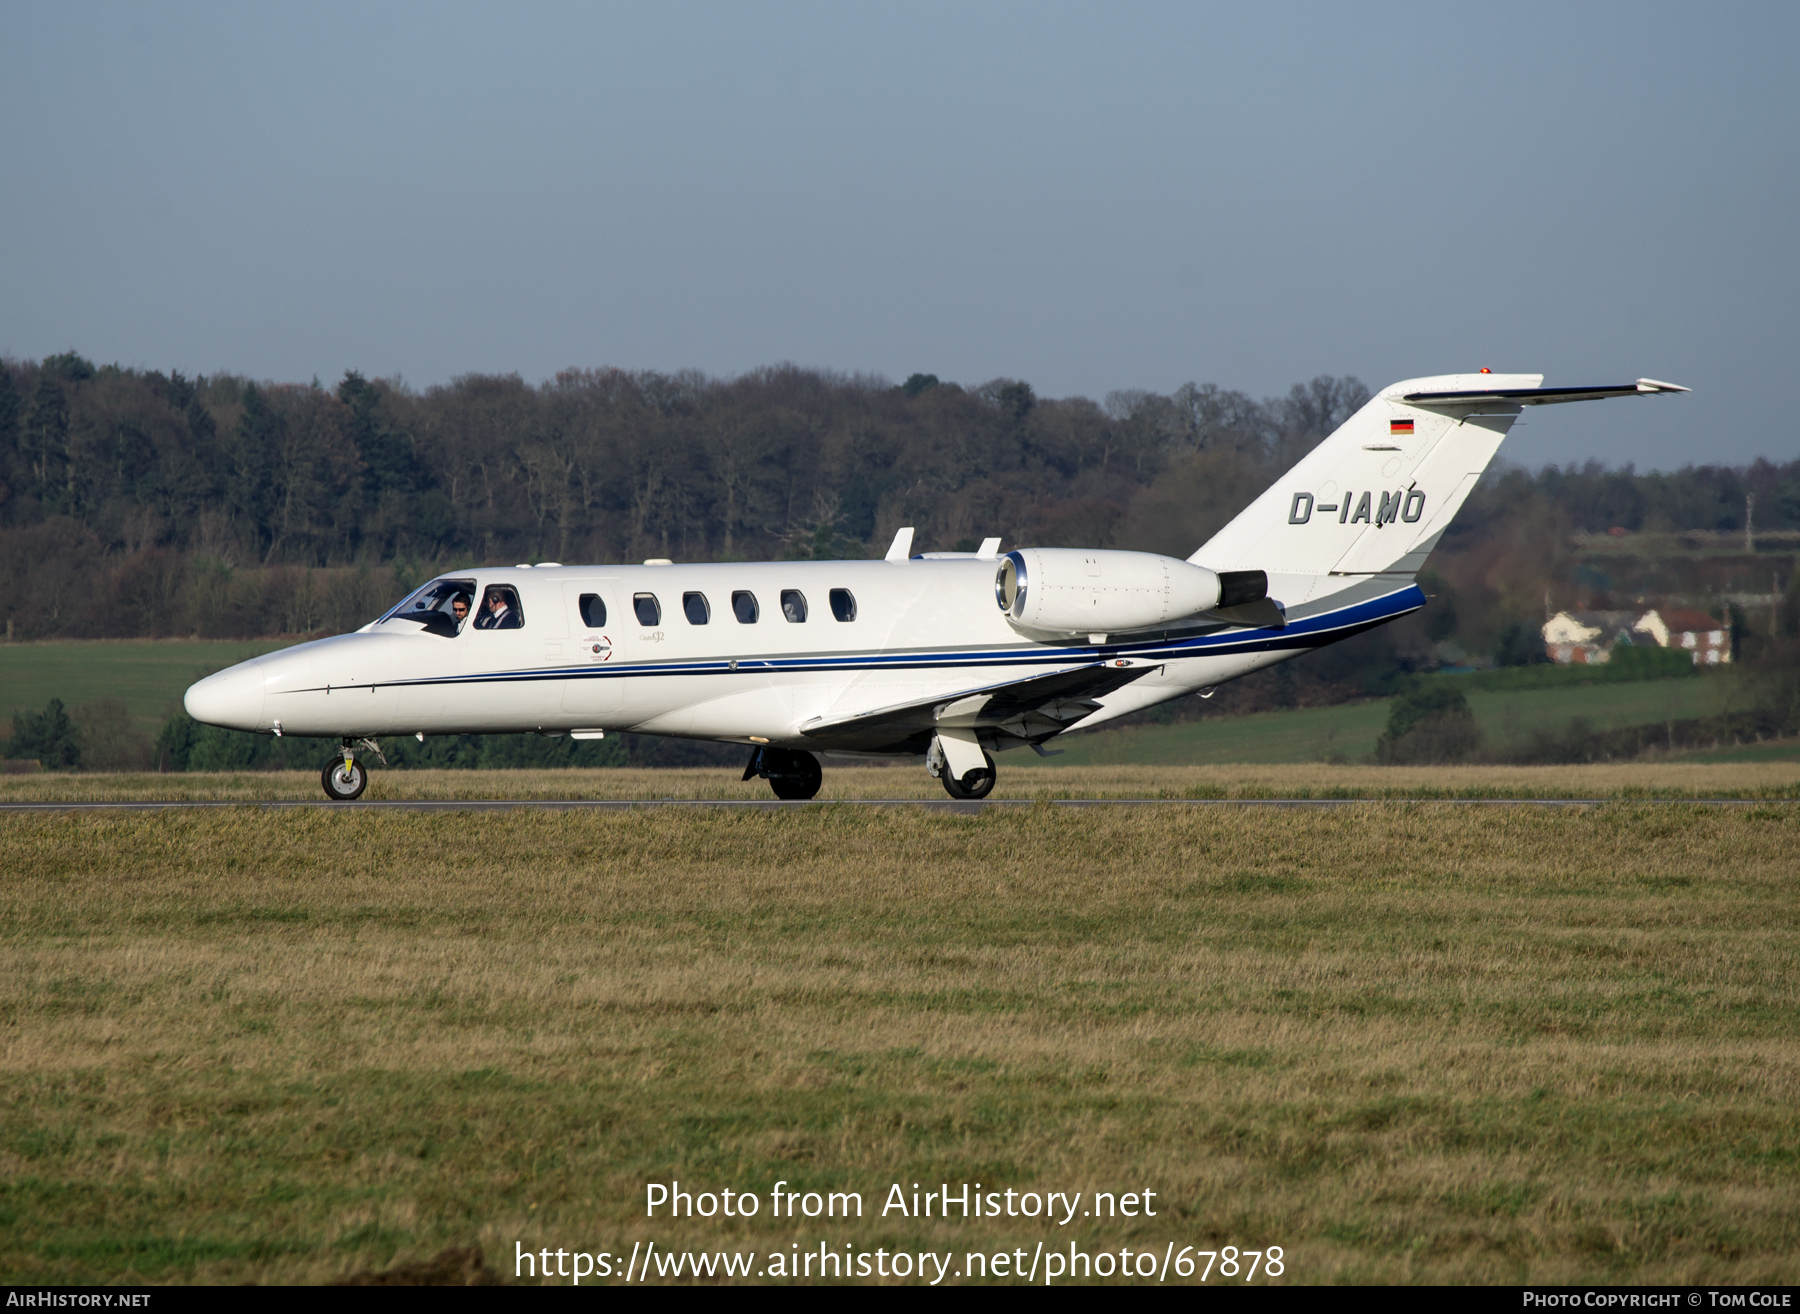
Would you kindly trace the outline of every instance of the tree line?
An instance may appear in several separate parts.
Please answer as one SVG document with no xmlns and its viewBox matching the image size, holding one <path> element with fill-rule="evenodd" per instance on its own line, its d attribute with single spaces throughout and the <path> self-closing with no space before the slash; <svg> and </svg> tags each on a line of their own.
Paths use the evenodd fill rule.
<svg viewBox="0 0 1800 1314">
<path fill-rule="evenodd" d="M 1133 514 L 1135 496 L 1182 459 L 1204 452 L 1285 466 L 1367 398 L 1357 381 L 1321 378 L 1269 403 L 1211 386 L 1188 385 L 1171 395 L 1115 393 L 1105 401 L 1039 399 L 1027 383 L 1002 379 L 971 390 L 921 375 L 903 385 L 781 366 L 730 379 L 611 370 L 566 372 L 536 388 L 513 376 L 467 376 L 420 393 L 350 372 L 334 389 L 99 367 L 73 353 L 0 368 L 0 525 L 12 529 L 63 520 L 94 536 L 102 551 L 129 556 L 153 547 L 210 554 L 239 564 L 331 566 L 404 557 L 501 559 L 766 558 L 863 549 L 904 522 L 942 542 L 992 532 L 1031 541 L 1116 535 Z"/>
<path fill-rule="evenodd" d="M 734 377 L 574 369 L 534 387 L 514 375 L 468 375 L 424 391 L 350 372 L 333 387 L 98 366 L 72 351 L 38 361 L 0 361 L 0 615 L 11 638 L 301 634 L 354 628 L 429 573 L 471 563 L 879 556 L 896 527 L 915 524 L 919 549 L 969 547 L 991 533 L 1015 544 L 1121 546 L 1185 556 L 1369 397 L 1359 380 L 1323 376 L 1266 400 L 1208 383 L 1087 398 L 1041 399 L 1026 381 L 1000 379 L 968 388 L 920 373 L 901 383 L 781 365 Z M 1435 559 L 1459 632 L 1484 651 L 1541 612 L 1541 594 L 1570 569 L 1555 547 L 1576 530 L 1739 530 L 1752 493 L 1759 528 L 1800 530 L 1800 461 L 1697 467 L 1661 474 L 1598 467 L 1498 472 L 1482 485 Z"/>
</svg>

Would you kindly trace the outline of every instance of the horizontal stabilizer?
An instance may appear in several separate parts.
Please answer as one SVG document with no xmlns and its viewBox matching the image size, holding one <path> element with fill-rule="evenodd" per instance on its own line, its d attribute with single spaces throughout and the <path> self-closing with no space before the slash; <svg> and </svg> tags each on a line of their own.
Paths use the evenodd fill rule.
<svg viewBox="0 0 1800 1314">
<path fill-rule="evenodd" d="M 1593 387 L 1499 389 L 1407 393 L 1402 398 L 1406 403 L 1423 406 L 1458 406 L 1491 401 L 1523 405 L 1537 405 L 1600 399 L 1623 396 L 1690 392 L 1689 388 L 1648 379 L 1640 379 L 1631 384 Z"/>
</svg>

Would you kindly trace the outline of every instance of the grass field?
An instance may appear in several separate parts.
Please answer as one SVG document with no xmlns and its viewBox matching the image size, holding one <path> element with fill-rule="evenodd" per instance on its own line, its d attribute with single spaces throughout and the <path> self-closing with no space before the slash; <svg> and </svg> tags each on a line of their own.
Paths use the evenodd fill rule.
<svg viewBox="0 0 1800 1314">
<path fill-rule="evenodd" d="M 0 816 L 0 1281 L 325 1281 L 473 1243 L 509 1278 L 514 1248 L 837 1249 L 967 1250 L 1282 1245 L 1290 1281 L 1790 1283 L 1800 1279 L 1800 1045 L 1796 1045 L 1799 807 L 1613 804 L 1579 809 L 1469 809 L 1422 802 L 1317 813 L 1230 809 L 1019 810 L 972 817 L 822 806 L 787 812 L 508 813 L 475 817 L 306 811 Z M 1113 1222 L 874 1217 L 891 1183 L 966 1182 L 994 1189 L 1157 1191 L 1159 1216 Z M 861 1191 L 871 1215 L 859 1221 L 644 1219 L 646 1181 L 704 1188 Z M 1731 781 L 1794 785 L 1790 765 L 1701 768 L 1687 788 Z M 1252 779 L 1322 792 L 1347 778 L 1271 767 Z"/>
<path fill-rule="evenodd" d="M 153 736 L 168 714 L 179 709 L 185 689 L 199 678 L 238 662 L 288 645 L 284 640 L 236 641 L 120 640 L 116 641 L 51 641 L 0 645 L 0 725 L 9 725 L 14 713 L 41 711 L 53 696 L 70 708 L 102 697 L 123 700 L 131 712 L 137 730 Z"/>
</svg>

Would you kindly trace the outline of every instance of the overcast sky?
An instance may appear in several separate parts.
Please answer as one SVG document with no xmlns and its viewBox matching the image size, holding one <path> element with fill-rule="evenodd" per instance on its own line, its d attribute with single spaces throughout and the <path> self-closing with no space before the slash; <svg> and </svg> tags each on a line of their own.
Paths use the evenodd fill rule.
<svg viewBox="0 0 1800 1314">
<path fill-rule="evenodd" d="M 72 347 L 101 362 L 331 383 L 349 367 L 423 387 L 468 372 L 514 372 L 536 382 L 567 366 L 739 371 L 782 361 L 901 379 L 916 370 L 971 384 L 1004 374 L 1053 397 L 1209 381 L 1266 396 L 1316 374 L 1357 374 L 1369 385 L 1477 367 L 1545 373 L 1551 385 L 1661 378 L 1693 386 L 1693 396 L 1555 407 L 1529 414 L 1503 452 L 1529 464 L 1593 457 L 1643 467 L 1800 456 L 1789 359 L 1800 346 L 1800 5 L 1135 5 L 370 4 L 351 5 L 10 3 L 0 49 L 0 354 L 31 359 Z"/>
</svg>

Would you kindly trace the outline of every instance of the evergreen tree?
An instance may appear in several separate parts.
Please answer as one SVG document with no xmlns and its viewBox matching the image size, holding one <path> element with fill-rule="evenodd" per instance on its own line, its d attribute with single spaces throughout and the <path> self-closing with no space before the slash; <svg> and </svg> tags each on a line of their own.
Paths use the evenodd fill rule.
<svg viewBox="0 0 1800 1314">
<path fill-rule="evenodd" d="M 41 366 L 42 370 L 58 378 L 74 384 L 92 379 L 96 373 L 95 365 L 74 351 L 70 351 L 45 358 Z"/>
<path fill-rule="evenodd" d="M 231 466 L 226 481 L 227 500 L 232 513 L 252 526 L 260 545 L 266 547 L 272 539 L 271 519 L 278 500 L 277 475 L 284 424 L 282 416 L 270 407 L 262 390 L 250 383 L 244 390 L 243 410 L 237 426 L 231 454 Z"/>
<path fill-rule="evenodd" d="M 216 435 L 216 423 L 201 399 L 200 392 L 207 382 L 203 374 L 190 384 L 179 371 L 173 371 L 169 382 L 168 395 L 171 405 L 184 415 L 190 438 L 199 452 L 211 451 Z"/>
<path fill-rule="evenodd" d="M 57 513 L 68 509 L 67 463 L 68 413 L 67 400 L 54 372 L 46 368 L 40 371 L 25 434 L 25 454 L 29 463 L 32 481 L 31 491 L 45 506 L 46 511 Z"/>
<path fill-rule="evenodd" d="M 0 452 L 10 452 L 17 449 L 19 418 L 24 405 L 19 393 L 10 369 L 0 364 Z"/>
<path fill-rule="evenodd" d="M 1466 760 L 1480 748 L 1482 735 L 1462 690 L 1442 683 L 1414 684 L 1391 702 L 1388 726 L 1376 745 L 1376 761 L 1386 764 L 1433 764 Z"/>
<path fill-rule="evenodd" d="M 177 712 L 163 724 L 155 744 L 156 769 L 165 772 L 187 772 L 191 753 L 203 727 L 183 712 Z"/>
<path fill-rule="evenodd" d="M 339 386 L 337 396 L 351 411 L 349 431 L 361 461 L 364 487 L 372 504 L 388 491 L 413 491 L 421 481 L 408 433 L 388 427 L 380 413 L 381 392 L 356 371 L 348 371 Z"/>
<path fill-rule="evenodd" d="M 225 464 L 217 436 L 217 426 L 213 416 L 200 395 L 207 383 L 204 375 L 199 375 L 191 385 L 176 372 L 172 381 L 183 390 L 178 405 L 183 414 L 193 455 L 210 475 L 210 487 L 214 496 L 223 494 Z"/>
<path fill-rule="evenodd" d="M 1496 666 L 1521 666 L 1547 662 L 1548 658 L 1541 632 L 1533 626 L 1517 623 L 1508 626 L 1501 634 L 1494 650 Z"/>
<path fill-rule="evenodd" d="M 43 713 L 14 714 L 13 733 L 4 750 L 4 757 L 14 759 L 36 759 L 45 770 L 75 769 L 79 766 L 81 755 L 79 736 L 60 699 L 51 698 Z"/>
</svg>

